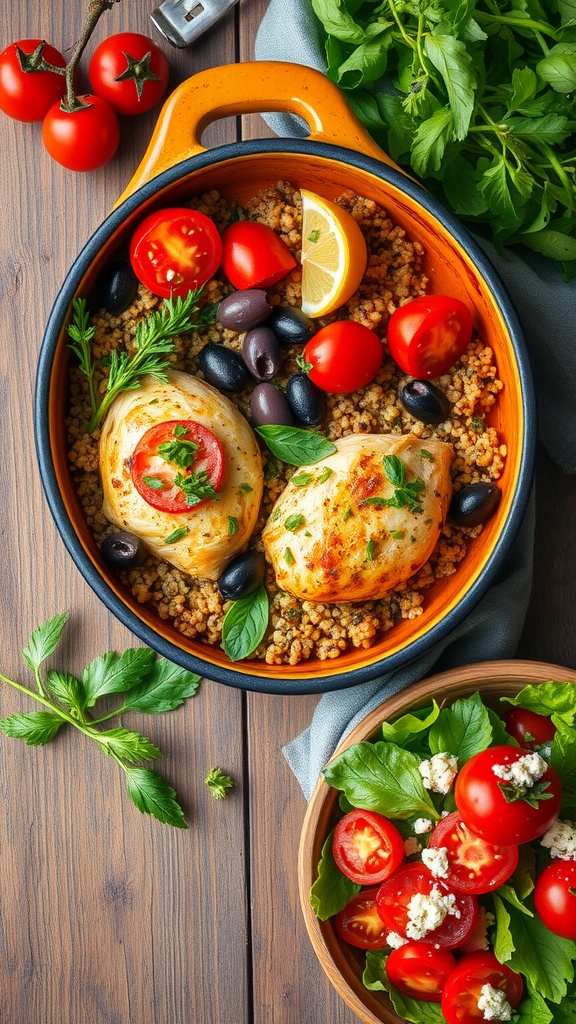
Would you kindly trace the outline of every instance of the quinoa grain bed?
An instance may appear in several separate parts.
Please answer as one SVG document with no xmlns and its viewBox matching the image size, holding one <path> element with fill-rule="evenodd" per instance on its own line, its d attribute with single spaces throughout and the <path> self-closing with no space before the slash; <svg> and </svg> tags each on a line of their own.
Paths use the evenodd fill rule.
<svg viewBox="0 0 576 1024">
<path fill-rule="evenodd" d="M 387 355 L 385 341 L 388 318 L 399 305 L 426 292 L 423 247 L 409 239 L 376 203 L 346 192 L 337 200 L 358 222 L 368 245 L 368 264 L 360 289 L 337 312 L 317 321 L 318 328 L 333 320 L 352 319 L 374 330 L 385 344 L 385 362 L 374 381 L 354 394 L 328 395 L 328 415 L 322 431 L 332 441 L 350 434 L 411 433 L 423 440 L 434 438 L 452 444 L 455 455 L 451 473 L 454 492 L 469 483 L 498 481 L 504 466 L 506 446 L 485 420 L 502 387 L 490 347 L 475 337 L 458 363 L 435 382 L 445 393 L 451 406 L 448 419 L 434 427 L 411 418 L 397 397 L 408 378 Z M 268 632 L 253 657 L 272 665 L 295 665 L 310 658 L 333 659 L 352 647 L 369 648 L 400 619 L 413 619 L 421 614 L 428 589 L 435 581 L 454 573 L 465 555 L 469 538 L 478 535 L 482 527 L 463 529 L 447 521 L 432 556 L 416 574 L 381 599 L 359 603 L 324 604 L 302 601 L 278 589 L 270 566 L 265 582 L 271 603 Z M 214 646 L 220 643 L 223 617 L 230 603 L 222 600 L 215 582 L 190 578 L 168 563 L 149 555 L 143 565 L 119 575 L 136 600 L 155 609 L 162 620 L 170 620 L 181 634 Z M 241 209 L 229 204 L 215 191 L 189 203 L 212 218 L 221 231 L 237 217 L 248 217 L 271 226 L 288 245 L 299 266 L 267 291 L 271 304 L 301 305 L 301 208 L 299 191 L 284 182 L 261 192 Z M 71 470 L 83 510 L 97 543 L 114 530 L 102 514 L 102 489 L 98 472 L 99 430 L 91 436 L 84 430 L 90 413 L 87 381 L 76 365 L 70 373 L 70 406 L 67 424 Z M 136 322 L 162 303 L 141 285 L 134 304 L 118 317 L 100 309 L 91 319 L 95 330 L 93 349 L 97 362 L 96 388 L 102 392 L 106 385 L 106 361 L 112 349 L 121 346 L 132 349 Z M 175 368 L 196 374 L 198 354 L 209 340 L 240 350 L 243 336 L 215 324 L 176 339 L 174 351 L 168 358 Z M 296 470 L 264 452 L 264 498 L 251 545 L 262 551 L 261 532 L 277 498 Z M 201 299 L 203 304 L 217 303 L 234 289 L 218 279 L 208 282 Z M 301 346 L 285 346 L 281 384 L 299 369 L 296 362 Z M 251 387 L 229 398 L 248 416 Z"/>
</svg>

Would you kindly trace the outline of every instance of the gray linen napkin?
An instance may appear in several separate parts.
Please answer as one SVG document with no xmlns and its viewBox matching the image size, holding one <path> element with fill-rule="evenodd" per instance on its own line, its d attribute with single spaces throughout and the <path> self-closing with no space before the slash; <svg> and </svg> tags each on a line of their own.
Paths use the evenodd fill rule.
<svg viewBox="0 0 576 1024">
<path fill-rule="evenodd" d="M 534 534 L 534 502 L 532 498 L 518 536 L 495 583 L 473 612 L 440 644 L 406 668 L 348 689 L 324 694 L 319 701 L 310 726 L 284 748 L 284 753 L 308 800 L 323 767 L 341 740 L 370 710 L 391 695 L 434 671 L 483 660 L 513 657 L 526 613 L 530 591 Z M 551 262 L 528 252 L 503 259 L 485 239 L 476 238 L 494 265 L 510 295 L 523 328 L 534 374 L 539 420 L 539 436 L 548 453 L 564 473 L 576 473 L 576 280 L 564 283 L 560 269 Z M 310 0 L 271 0 L 257 33 L 255 55 L 258 60 L 278 60 L 280 40 L 282 59 L 325 71 L 321 26 L 312 11 Z M 270 114 L 265 117 L 272 130 L 283 137 L 303 137 L 310 133 L 301 119 L 286 114 Z"/>
</svg>

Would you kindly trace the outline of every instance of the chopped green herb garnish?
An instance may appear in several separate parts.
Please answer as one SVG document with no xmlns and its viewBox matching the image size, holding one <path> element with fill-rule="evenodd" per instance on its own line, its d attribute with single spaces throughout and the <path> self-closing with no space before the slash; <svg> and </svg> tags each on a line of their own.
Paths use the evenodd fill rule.
<svg viewBox="0 0 576 1024">
<path fill-rule="evenodd" d="M 290 532 L 295 532 L 304 525 L 305 521 L 305 517 L 301 514 L 293 514 L 287 518 L 284 525 L 286 529 Z"/>
<path fill-rule="evenodd" d="M 211 498 L 219 501 L 219 497 L 209 480 L 208 473 L 205 469 L 198 472 L 194 471 L 186 475 L 179 473 L 174 477 L 174 484 L 181 489 L 185 497 L 186 504 L 190 506 L 198 505 L 204 498 Z"/>
<path fill-rule="evenodd" d="M 239 530 L 239 526 L 238 519 L 233 516 L 228 516 L 228 531 L 229 535 L 236 535 Z"/>
<path fill-rule="evenodd" d="M 375 546 L 375 541 L 371 540 L 367 542 L 366 555 L 366 560 L 370 562 L 374 562 Z"/>
<path fill-rule="evenodd" d="M 272 511 L 271 519 L 273 522 L 277 521 L 282 513 L 280 507 L 276 507 L 278 508 L 275 508 L 273 512 Z"/>
<path fill-rule="evenodd" d="M 485 431 L 485 421 L 483 417 L 473 416 L 471 420 L 471 424 L 474 429 L 480 431 Z"/>
<path fill-rule="evenodd" d="M 234 783 L 230 776 L 223 773 L 220 768 L 217 767 L 210 770 L 206 777 L 205 782 L 210 791 L 212 796 L 217 799 L 221 799 L 225 798 L 228 792 L 234 787 Z"/>
<path fill-rule="evenodd" d="M 240 490 L 244 493 L 251 493 L 254 491 L 253 490 L 252 486 L 245 482 L 244 482 L 240 484 Z"/>
<path fill-rule="evenodd" d="M 434 463 L 435 457 L 429 450 L 425 449 L 421 449 L 419 452 L 420 457 Z"/>
<path fill-rule="evenodd" d="M 378 496 L 374 496 L 364 499 L 362 499 L 359 503 L 360 506 L 367 505 L 373 505 L 377 507 L 387 507 L 389 504 L 389 500 Z"/>
<path fill-rule="evenodd" d="M 284 558 L 287 564 L 291 565 L 295 563 L 295 559 L 291 550 L 287 546 L 284 553 Z"/>
<path fill-rule="evenodd" d="M 318 476 L 318 482 L 322 483 L 326 481 L 330 477 L 334 471 L 329 467 L 325 466 L 321 471 Z"/>
<path fill-rule="evenodd" d="M 408 483 L 405 464 L 396 455 L 384 455 L 383 460 L 384 470 L 388 479 L 395 487 L 394 495 L 385 502 L 390 507 L 401 508 L 406 507 L 415 514 L 422 512 L 422 506 L 417 496 L 425 487 L 424 481 L 419 477 Z"/>
<path fill-rule="evenodd" d="M 295 475 L 291 478 L 291 482 L 294 486 L 298 487 L 302 487 L 306 486 L 312 482 L 313 478 L 312 474 L 308 473 L 301 473 Z"/>
<path fill-rule="evenodd" d="M 154 490 L 162 490 L 165 486 L 165 481 L 159 477 L 149 476 L 143 476 L 142 479 L 144 484 Z"/>
<path fill-rule="evenodd" d="M 353 515 L 352 509 L 349 507 L 344 511 L 343 516 L 343 520 L 346 521 Z"/>
<path fill-rule="evenodd" d="M 307 239 L 307 240 L 314 244 L 318 242 L 321 234 L 320 229 L 315 229 L 310 232 L 310 234 Z"/>
<path fill-rule="evenodd" d="M 280 469 L 279 463 L 273 455 L 269 453 L 264 470 L 264 479 L 267 481 L 274 479 L 279 475 Z"/>
<path fill-rule="evenodd" d="M 184 526 L 176 529 L 166 537 L 164 539 L 163 544 L 171 544 L 181 539 L 188 534 L 189 528 Z"/>
<path fill-rule="evenodd" d="M 390 536 L 394 539 L 399 540 L 403 539 L 404 535 L 404 531 L 398 530 L 391 530 L 390 532 Z"/>
<path fill-rule="evenodd" d="M 178 424 L 174 429 L 173 433 L 175 437 L 180 437 L 185 436 L 188 432 L 188 428 L 184 427 L 182 424 Z"/>
<path fill-rule="evenodd" d="M 176 440 L 164 442 L 159 444 L 157 450 L 159 455 L 168 462 L 172 463 L 183 469 L 190 468 L 194 463 L 197 453 L 199 449 L 199 445 L 194 442 L 186 440 Z"/>
<path fill-rule="evenodd" d="M 310 538 L 312 535 L 310 531 L 306 530 L 304 533 L 304 536 L 308 538 Z"/>
</svg>

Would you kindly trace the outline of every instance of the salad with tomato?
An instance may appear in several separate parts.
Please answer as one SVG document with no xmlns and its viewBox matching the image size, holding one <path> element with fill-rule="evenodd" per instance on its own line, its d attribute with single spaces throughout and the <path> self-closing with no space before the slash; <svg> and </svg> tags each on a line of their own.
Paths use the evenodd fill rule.
<svg viewBox="0 0 576 1024">
<path fill-rule="evenodd" d="M 376 739 L 355 743 L 325 766 L 324 779 L 339 792 L 340 817 L 325 841 L 310 899 L 317 918 L 331 921 L 342 943 L 366 953 L 362 981 L 368 989 L 387 993 L 399 1017 L 416 1024 L 472 1024 L 483 1021 L 541 1024 L 563 1024 L 576 1019 L 576 682 L 550 682 L 525 686 L 515 697 L 502 697 L 498 711 L 484 703 L 478 691 L 443 708 L 436 702 L 383 724 Z"/>
</svg>

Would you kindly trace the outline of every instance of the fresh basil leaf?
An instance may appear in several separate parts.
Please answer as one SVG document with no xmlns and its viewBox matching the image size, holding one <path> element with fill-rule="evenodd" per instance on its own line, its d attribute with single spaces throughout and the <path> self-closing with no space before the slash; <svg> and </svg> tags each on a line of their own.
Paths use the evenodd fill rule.
<svg viewBox="0 0 576 1024">
<path fill-rule="evenodd" d="M 537 685 L 527 684 L 515 697 L 501 697 L 502 702 L 527 709 L 546 716 L 556 715 L 569 725 L 573 725 L 576 714 L 576 682 L 569 681 L 561 682 L 550 680 Z"/>
<path fill-rule="evenodd" d="M 98 656 L 85 669 L 82 676 L 82 681 L 86 695 L 86 707 L 92 707 L 101 696 L 108 694 L 124 692 L 141 682 L 142 678 L 147 675 L 155 658 L 155 653 L 147 647 L 130 648 L 119 656 L 114 651 Z"/>
<path fill-rule="evenodd" d="M 36 711 L 27 714 L 21 713 L 15 713 L 0 721 L 0 730 L 7 736 L 23 739 L 29 745 L 33 746 L 46 744 L 53 739 L 63 724 L 63 719 L 56 714 L 44 711 Z"/>
<path fill-rule="evenodd" d="M 182 809 L 176 799 L 176 792 L 157 773 L 149 769 L 125 767 L 127 792 L 135 805 L 142 813 L 150 814 L 160 821 L 183 829 L 187 828 Z"/>
<path fill-rule="evenodd" d="M 288 464 L 296 466 L 310 465 L 316 463 L 334 453 L 337 449 L 333 443 L 321 435 L 313 431 L 302 428 L 268 424 L 255 428 L 255 432 L 263 439 L 268 447 L 275 456 Z"/>
<path fill-rule="evenodd" d="M 508 130 L 511 136 L 529 141 L 536 140 L 551 145 L 561 143 L 570 136 L 572 132 L 567 117 L 554 114 L 548 114 L 541 117 L 509 117 L 506 122 Z"/>
<path fill-rule="evenodd" d="M 426 732 L 438 717 L 441 710 L 434 699 L 432 708 L 427 708 L 403 715 L 393 722 L 383 721 L 382 726 L 382 737 L 385 741 L 392 742 L 406 749 L 411 749 L 414 744 L 420 745 L 422 738 L 422 733 Z"/>
<path fill-rule="evenodd" d="M 459 140 L 464 139 L 468 131 L 475 104 L 476 79 L 472 59 L 463 41 L 452 36 L 429 33 L 424 37 L 424 50 L 427 57 L 440 73 L 449 99 L 449 105 L 453 115 L 455 138 Z"/>
<path fill-rule="evenodd" d="M 492 729 L 488 712 L 481 699 L 479 693 L 475 693 L 468 697 L 457 700 L 449 707 L 441 710 L 436 721 L 431 727 L 429 737 L 431 754 L 445 752 L 457 756 L 460 769 L 468 759 L 491 744 L 492 738 Z"/>
<path fill-rule="evenodd" d="M 507 115 L 524 108 L 526 103 L 534 99 L 537 91 L 538 84 L 538 80 L 537 76 L 533 70 L 527 66 L 520 68 L 514 68 L 512 72 L 511 83 L 511 95 L 507 105 Z"/>
<path fill-rule="evenodd" d="M 414 136 L 411 153 L 413 167 L 417 174 L 424 178 L 428 173 L 439 171 L 442 165 L 446 147 L 454 136 L 454 119 L 450 106 L 440 108 L 420 124 Z"/>
<path fill-rule="evenodd" d="M 540 992 L 543 997 L 555 1003 L 560 1003 L 567 993 L 567 984 L 574 979 L 574 960 L 576 956 L 576 943 L 555 935 L 547 929 L 537 916 L 528 917 L 509 904 L 507 908 L 510 919 L 509 927 L 514 949 L 507 961 L 508 966 L 525 976 L 531 989 Z"/>
<path fill-rule="evenodd" d="M 387 66 L 387 44 L 390 38 L 390 33 L 384 29 L 370 38 L 366 39 L 339 65 L 337 83 L 344 89 L 354 89 L 370 83 L 380 78 L 385 74 Z"/>
<path fill-rule="evenodd" d="M 492 740 L 490 745 L 494 746 L 499 745 L 505 745 L 520 746 L 517 742 L 506 730 L 504 721 L 493 709 L 488 707 L 487 710 L 492 730 Z"/>
<path fill-rule="evenodd" d="M 333 830 L 324 842 L 318 867 L 318 875 L 310 890 L 310 902 L 316 916 L 321 920 L 326 920 L 344 908 L 353 896 L 360 892 L 362 887 L 349 879 L 340 871 L 335 862 L 332 851 L 332 843 L 334 832 Z"/>
<path fill-rule="evenodd" d="M 559 1017 L 555 1017 L 554 1015 L 539 992 L 531 989 L 523 998 L 521 1002 L 514 1012 L 513 1020 L 513 1024 L 550 1024 L 553 1020 L 555 1024 L 561 1024 Z M 572 1020 L 576 1020 L 575 1016 Z"/>
<path fill-rule="evenodd" d="M 559 43 L 551 48 L 546 57 L 539 61 L 536 66 L 536 71 L 540 78 L 549 84 L 554 91 L 568 94 L 576 91 L 576 43 Z"/>
<path fill-rule="evenodd" d="M 71 674 L 55 671 L 51 671 L 47 674 L 46 685 L 51 692 L 59 700 L 61 704 L 68 708 L 75 708 L 81 715 L 85 711 L 86 705 L 86 694 L 81 680 Z"/>
<path fill-rule="evenodd" d="M 472 166 L 470 162 L 458 153 L 453 159 L 446 161 L 443 170 L 443 185 L 445 194 L 453 210 L 458 214 L 474 217 L 487 213 L 488 205 L 479 188 L 479 181 L 483 172 L 476 166 Z"/>
<path fill-rule="evenodd" d="M 222 648 L 232 661 L 237 661 L 247 657 L 255 651 L 263 638 L 267 629 L 269 617 L 269 599 L 263 582 L 256 590 L 246 596 L 232 603 L 224 618 L 222 630 Z"/>
<path fill-rule="evenodd" d="M 69 612 L 64 612 L 57 615 L 39 627 L 32 633 L 27 647 L 22 650 L 22 655 L 26 664 L 32 671 L 36 671 L 40 666 L 55 650 L 61 638 L 62 632 L 69 616 Z"/>
<path fill-rule="evenodd" d="M 344 792 L 347 798 L 355 807 L 376 811 L 391 819 L 424 816 L 436 821 L 440 818 L 429 793 L 424 787 L 418 766 L 421 759 L 395 744 L 381 741 L 374 743 L 364 741 L 351 746 L 327 765 L 323 774 L 327 783 Z"/>
<path fill-rule="evenodd" d="M 366 988 L 373 991 L 388 991 L 388 983 L 385 971 L 385 966 L 389 953 L 384 950 L 368 950 L 366 954 L 366 963 L 362 978 L 363 983 Z"/>
<path fill-rule="evenodd" d="M 157 714 L 173 710 L 180 706 L 186 698 L 194 696 L 198 689 L 201 676 L 185 670 L 164 658 L 158 658 L 153 663 L 150 672 L 141 684 L 131 689 L 127 697 L 123 702 L 121 711 L 135 711 L 148 714 Z"/>
<path fill-rule="evenodd" d="M 515 890 L 511 885 L 505 883 L 498 887 L 497 892 L 499 897 L 509 904 L 516 908 L 519 912 L 529 917 L 534 917 L 533 913 L 527 905 L 527 904 L 520 899 Z"/>
<path fill-rule="evenodd" d="M 495 920 L 495 928 L 493 936 L 493 945 L 494 953 L 498 960 L 503 963 L 507 963 L 511 957 L 515 949 L 514 942 L 510 930 L 510 914 L 504 903 L 497 894 L 494 894 L 493 901 Z"/>
<path fill-rule="evenodd" d="M 126 762 L 133 763 L 143 760 L 154 760 L 161 756 L 160 750 L 146 737 L 122 727 L 117 727 L 112 729 L 101 731 L 94 737 L 106 753 Z"/>
<path fill-rule="evenodd" d="M 356 23 L 348 11 L 345 0 L 312 0 L 312 7 L 317 17 L 329 34 L 344 42 L 357 44 L 361 43 L 364 37 L 364 31 L 361 26 Z"/>
<path fill-rule="evenodd" d="M 570 235 L 553 229 L 544 229 L 535 233 L 522 235 L 519 240 L 528 247 L 544 256 L 561 261 L 576 260 L 576 239 Z"/>
<path fill-rule="evenodd" d="M 521 221 L 511 194 L 508 176 L 508 163 L 503 154 L 496 154 L 489 167 L 485 170 L 479 183 L 481 191 L 491 211 L 503 219 L 505 223 L 516 227 Z"/>
</svg>

